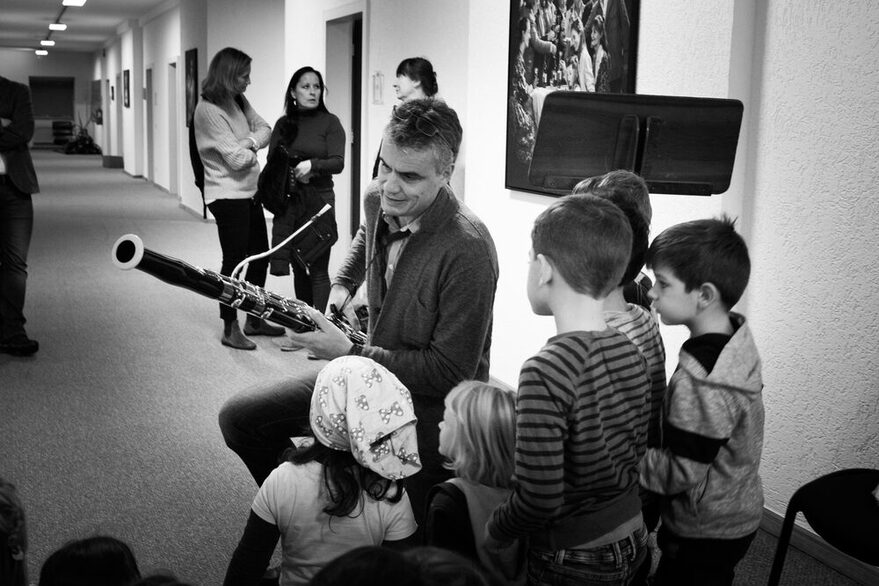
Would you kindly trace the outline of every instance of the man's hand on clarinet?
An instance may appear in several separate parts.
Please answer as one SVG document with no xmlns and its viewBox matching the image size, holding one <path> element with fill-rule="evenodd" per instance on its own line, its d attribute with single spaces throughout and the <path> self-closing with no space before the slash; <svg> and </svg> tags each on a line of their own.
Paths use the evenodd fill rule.
<svg viewBox="0 0 879 586">
<path fill-rule="evenodd" d="M 339 313 L 340 312 L 349 326 L 356 331 L 363 331 L 359 320 L 356 314 L 352 296 L 344 286 L 336 284 L 331 287 L 326 310 L 327 313 L 332 312 L 333 305 Z"/>
<path fill-rule="evenodd" d="M 329 321 L 321 312 L 313 308 L 307 308 L 308 315 L 318 327 L 316 331 L 300 333 L 291 332 L 289 336 L 291 341 L 308 349 L 311 357 L 329 360 L 348 354 L 354 345 L 343 332 Z"/>
</svg>

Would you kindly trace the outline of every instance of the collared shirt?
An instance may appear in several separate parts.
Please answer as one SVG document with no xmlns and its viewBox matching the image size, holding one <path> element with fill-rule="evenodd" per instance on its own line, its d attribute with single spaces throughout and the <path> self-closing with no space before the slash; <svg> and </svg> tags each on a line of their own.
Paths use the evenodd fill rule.
<svg viewBox="0 0 879 586">
<path fill-rule="evenodd" d="M 389 288 L 394 275 L 395 268 L 409 239 L 400 235 L 394 238 L 394 234 L 405 232 L 413 234 L 419 231 L 423 214 L 404 226 L 399 226 L 399 221 L 397 217 L 387 215 L 383 213 L 383 219 L 387 224 L 389 229 L 390 243 L 387 249 L 386 265 L 384 277 L 386 285 Z"/>
</svg>

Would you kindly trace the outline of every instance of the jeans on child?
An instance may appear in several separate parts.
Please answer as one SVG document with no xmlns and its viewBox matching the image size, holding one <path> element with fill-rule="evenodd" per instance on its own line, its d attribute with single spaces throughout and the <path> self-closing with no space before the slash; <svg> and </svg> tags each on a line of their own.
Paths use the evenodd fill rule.
<svg viewBox="0 0 879 586">
<path fill-rule="evenodd" d="M 594 586 L 629 585 L 635 577 L 638 569 L 645 560 L 648 534 L 643 526 L 629 536 L 617 542 L 589 549 L 570 549 L 554 551 L 531 549 L 528 554 L 528 584 L 534 586 Z"/>
</svg>

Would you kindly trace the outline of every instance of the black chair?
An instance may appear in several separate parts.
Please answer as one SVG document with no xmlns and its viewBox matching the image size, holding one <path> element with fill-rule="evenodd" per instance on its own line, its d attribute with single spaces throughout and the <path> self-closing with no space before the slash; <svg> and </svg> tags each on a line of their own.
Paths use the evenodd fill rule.
<svg viewBox="0 0 879 586">
<path fill-rule="evenodd" d="M 798 512 L 802 512 L 812 529 L 823 539 L 838 550 L 867 564 L 879 566 L 879 503 L 873 493 L 879 484 L 879 470 L 869 469 L 844 469 L 818 478 L 800 487 L 791 498 L 787 508 L 768 582 L 769 586 L 778 586 L 780 579 L 795 520 Z"/>
</svg>

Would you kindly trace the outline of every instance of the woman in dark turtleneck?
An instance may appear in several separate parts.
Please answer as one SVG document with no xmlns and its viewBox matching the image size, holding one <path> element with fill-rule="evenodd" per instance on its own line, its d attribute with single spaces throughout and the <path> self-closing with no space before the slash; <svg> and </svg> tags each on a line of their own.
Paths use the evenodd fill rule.
<svg viewBox="0 0 879 586">
<path fill-rule="evenodd" d="M 294 73 L 289 83 L 285 99 L 285 114 L 276 123 L 272 133 L 269 152 L 279 143 L 284 145 L 291 159 L 287 187 L 290 202 L 284 214 L 275 216 L 272 232 L 274 246 L 300 227 L 327 203 L 335 205 L 332 175 L 340 173 L 344 166 L 345 133 L 339 119 L 328 111 L 324 102 L 324 85 L 322 75 L 311 67 L 302 67 Z M 274 275 L 287 275 L 292 264 L 296 298 L 322 311 L 326 309 L 330 286 L 328 272 L 329 250 L 306 269 L 291 257 L 290 244 L 272 255 L 270 272 Z M 331 221 L 335 232 L 335 212 L 322 215 L 323 221 Z"/>
</svg>

